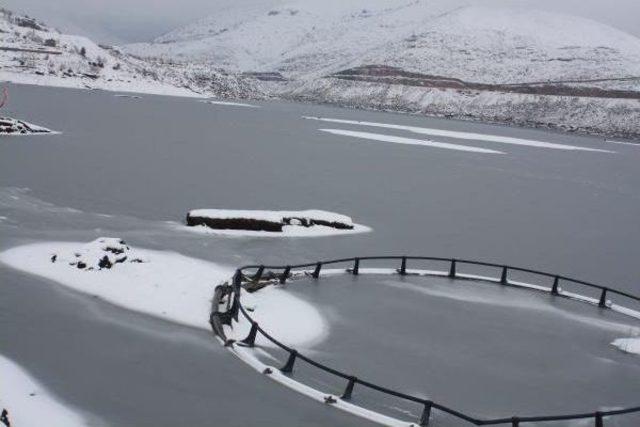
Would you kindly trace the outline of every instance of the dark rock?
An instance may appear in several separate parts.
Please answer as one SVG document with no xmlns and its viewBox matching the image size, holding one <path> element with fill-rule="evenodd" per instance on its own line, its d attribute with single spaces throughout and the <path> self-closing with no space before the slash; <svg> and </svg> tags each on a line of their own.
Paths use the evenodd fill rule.
<svg viewBox="0 0 640 427">
<path fill-rule="evenodd" d="M 113 264 L 112 264 L 109 259 L 106 255 L 102 257 L 99 262 L 98 265 L 100 269 L 105 268 L 109 269 L 111 268 Z"/>
<path fill-rule="evenodd" d="M 259 220 L 242 218 L 213 218 L 192 216 L 188 213 L 186 220 L 188 226 L 194 226 L 203 225 L 215 229 L 224 229 L 247 230 L 260 231 L 281 232 L 283 225 L 282 223 L 263 220 Z"/>
</svg>

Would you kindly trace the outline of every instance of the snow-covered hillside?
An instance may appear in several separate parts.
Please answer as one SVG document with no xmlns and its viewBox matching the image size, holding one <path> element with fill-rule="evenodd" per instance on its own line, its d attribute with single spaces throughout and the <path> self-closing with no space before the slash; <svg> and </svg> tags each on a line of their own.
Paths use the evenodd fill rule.
<svg viewBox="0 0 640 427">
<path fill-rule="evenodd" d="M 128 50 L 146 55 L 210 61 L 226 68 L 242 71 L 278 71 L 290 77 L 318 76 L 361 65 L 375 64 L 396 66 L 411 71 L 490 83 L 513 83 L 554 80 L 609 78 L 640 76 L 640 39 L 599 23 L 587 19 L 527 9 L 520 9 L 495 0 L 484 1 L 362 0 L 313 2 L 306 0 L 288 0 L 275 7 L 269 4 L 231 8 L 181 29 L 170 32 L 151 43 L 128 46 Z"/>
<path fill-rule="evenodd" d="M 0 80 L 15 82 L 56 86 L 73 87 L 186 96 L 246 97 L 260 92 L 256 89 L 256 83 L 222 72 L 210 64 L 179 64 L 136 58 L 123 52 L 119 48 L 98 45 L 85 37 L 63 34 L 29 17 L 19 16 L 0 8 Z"/>
<path fill-rule="evenodd" d="M 127 51 L 150 57 L 170 59 L 186 63 L 208 63 L 256 77 L 270 94 L 288 99 L 336 104 L 362 108 L 384 109 L 529 126 L 542 126 L 568 130 L 640 138 L 640 39 L 608 26 L 585 18 L 517 7 L 513 2 L 502 0 L 328 0 L 320 2 L 308 0 L 282 0 L 274 3 L 232 7 L 188 26 L 163 35 L 153 42 L 126 46 Z"/>
</svg>

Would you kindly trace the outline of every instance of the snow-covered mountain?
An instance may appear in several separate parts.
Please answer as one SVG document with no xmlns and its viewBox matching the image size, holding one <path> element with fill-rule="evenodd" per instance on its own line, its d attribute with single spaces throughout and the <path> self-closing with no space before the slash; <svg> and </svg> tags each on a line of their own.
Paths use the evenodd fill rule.
<svg viewBox="0 0 640 427">
<path fill-rule="evenodd" d="M 0 9 L 0 80 L 24 83 L 83 88 L 96 88 L 108 90 L 162 94 L 166 95 L 244 97 L 258 93 L 255 82 L 226 73 L 209 64 L 178 64 L 134 57 L 115 47 L 98 45 L 86 37 L 63 34 L 29 17 L 16 15 L 7 10 Z"/>
<path fill-rule="evenodd" d="M 532 81 L 611 78 L 640 76 L 640 39 L 600 23 L 583 18 L 509 6 L 498 0 L 475 1 L 469 0 L 327 0 L 320 2 L 305 0 L 283 0 L 277 7 L 271 4 L 244 6 L 227 9 L 193 24 L 166 34 L 151 43 L 131 45 L 125 49 L 139 54 L 188 60 L 206 60 L 225 68 L 241 71 L 278 71 L 289 77 L 319 76 L 358 66 L 374 64 L 395 66 L 410 71 L 490 83 L 518 83 Z"/>
<path fill-rule="evenodd" d="M 263 85 L 273 95 L 295 100 L 331 103 L 355 107 L 392 110 L 531 126 L 546 126 L 568 130 L 636 137 L 640 136 L 640 39 L 608 26 L 585 18 L 514 6 L 516 2 L 503 0 L 281 0 L 263 4 L 227 8 L 212 16 L 164 35 L 153 42 L 126 46 L 125 50 L 141 55 L 190 63 L 199 62 L 213 64 L 231 70 L 248 73 L 268 82 Z"/>
</svg>

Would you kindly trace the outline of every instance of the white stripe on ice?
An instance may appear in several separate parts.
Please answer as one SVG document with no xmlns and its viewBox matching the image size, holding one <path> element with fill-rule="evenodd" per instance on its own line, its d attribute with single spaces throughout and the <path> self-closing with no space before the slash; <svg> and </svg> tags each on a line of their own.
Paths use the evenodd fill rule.
<svg viewBox="0 0 640 427">
<path fill-rule="evenodd" d="M 260 108 L 260 106 L 250 104 L 233 102 L 221 101 L 206 100 L 202 101 L 202 102 L 215 105 L 232 106 L 240 107 L 253 108 Z"/>
<path fill-rule="evenodd" d="M 502 152 L 483 148 L 460 145 L 448 143 L 438 142 L 427 140 L 421 140 L 381 134 L 334 129 L 319 129 L 320 131 L 338 135 L 348 136 L 357 138 L 401 144 L 415 145 L 461 151 L 489 154 L 505 154 Z"/>
<path fill-rule="evenodd" d="M 636 143 L 623 141 L 609 140 L 605 140 L 605 142 L 610 143 L 623 145 L 634 146 L 640 148 L 640 143 Z"/>
<path fill-rule="evenodd" d="M 317 117 L 303 116 L 304 119 L 335 123 L 356 125 L 391 129 L 402 130 L 420 134 L 468 140 L 486 141 L 517 145 L 564 150 L 572 150 L 611 153 L 615 152 L 607 150 L 561 144 L 518 138 L 457 131 L 451 131 L 439 129 L 371 122 Z"/>
<path fill-rule="evenodd" d="M 21 367 L 9 359 L 0 355 L 0 376 L 2 383 L 2 388 L 0 396 L 0 410 L 4 408 L 8 411 L 8 417 L 12 425 L 19 426 L 32 426 L 45 425 L 49 427 L 75 427 L 89 425 L 83 418 L 57 401 Z"/>
</svg>

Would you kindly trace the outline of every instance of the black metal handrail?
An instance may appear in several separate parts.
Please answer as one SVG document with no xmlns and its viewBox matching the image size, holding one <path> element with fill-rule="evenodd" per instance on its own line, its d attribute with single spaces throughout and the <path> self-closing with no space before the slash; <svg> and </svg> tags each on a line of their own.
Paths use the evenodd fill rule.
<svg viewBox="0 0 640 427">
<path fill-rule="evenodd" d="M 289 354 L 285 364 L 280 370 L 284 373 L 291 373 L 297 358 L 323 371 L 349 381 L 341 398 L 348 401 L 351 397 L 356 384 L 385 394 L 423 405 L 423 409 L 419 422 L 422 427 L 428 425 L 433 408 L 475 425 L 502 425 L 509 424 L 513 427 L 517 427 L 522 423 L 593 419 L 596 427 L 604 427 L 604 417 L 640 412 L 640 406 L 613 410 L 571 414 L 540 416 L 518 416 L 490 419 L 480 419 L 428 399 L 414 396 L 381 386 L 361 379 L 316 361 L 279 341 L 262 328 L 249 314 L 239 301 L 243 282 L 259 282 L 262 278 L 265 270 L 283 271 L 276 279 L 283 285 L 292 275 L 292 271 L 314 267 L 310 277 L 319 278 L 325 265 L 353 263 L 346 271 L 354 275 L 360 274 L 360 265 L 362 261 L 380 260 L 400 260 L 402 265 L 395 271 L 401 275 L 411 274 L 407 267 L 409 260 L 445 262 L 449 264 L 448 271 L 437 272 L 439 276 L 444 275 L 450 278 L 469 278 L 468 275 L 461 275 L 456 267 L 461 264 L 497 268 L 502 271 L 499 278 L 473 276 L 473 280 L 486 281 L 503 285 L 547 292 L 555 296 L 574 298 L 576 295 L 567 295 L 560 290 L 560 282 L 569 282 L 586 287 L 599 290 L 598 306 L 604 309 L 609 308 L 607 297 L 610 294 L 618 295 L 640 302 L 640 297 L 608 287 L 545 272 L 493 263 L 463 259 L 436 257 L 410 256 L 370 256 L 338 259 L 318 262 L 283 266 L 249 265 L 238 268 L 233 277 L 232 286 L 217 286 L 213 301 L 213 307 L 210 321 L 214 332 L 228 345 L 233 345 L 233 340 L 227 340 L 222 324 L 231 324 L 232 319 L 237 320 L 239 312 L 251 323 L 251 329 L 247 337 L 240 341 L 243 345 L 253 347 L 258 334 Z M 509 272 L 529 273 L 554 279 L 551 287 L 534 288 L 509 281 Z M 219 312 L 219 305 L 224 297 L 227 297 L 227 312 Z M 423 270 L 419 270 L 424 276 L 433 274 Z M 244 274 L 249 270 L 254 274 Z"/>
</svg>

